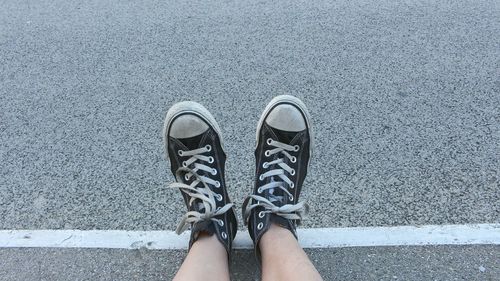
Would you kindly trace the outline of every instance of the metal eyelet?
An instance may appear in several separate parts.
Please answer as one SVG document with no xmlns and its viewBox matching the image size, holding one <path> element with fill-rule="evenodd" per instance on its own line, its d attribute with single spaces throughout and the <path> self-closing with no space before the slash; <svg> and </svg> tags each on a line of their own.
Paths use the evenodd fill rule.
<svg viewBox="0 0 500 281">
<path fill-rule="evenodd" d="M 188 175 L 189 174 L 185 174 L 184 178 L 187 182 L 190 178 Z"/>
<path fill-rule="evenodd" d="M 292 169 L 290 173 L 293 177 L 295 174 L 295 169 Z"/>
<path fill-rule="evenodd" d="M 205 147 L 208 152 L 210 152 L 212 148 L 210 145 L 206 145 Z"/>
<path fill-rule="evenodd" d="M 294 199 L 293 195 L 290 195 L 289 198 L 290 201 L 293 201 Z"/>
<path fill-rule="evenodd" d="M 261 222 L 257 225 L 257 229 L 260 230 L 263 228 L 263 223 Z"/>
<path fill-rule="evenodd" d="M 183 151 L 182 150 L 178 150 L 178 154 L 179 156 L 183 156 Z"/>
<path fill-rule="evenodd" d="M 212 169 L 211 174 L 213 175 L 217 175 L 217 170 L 216 169 Z"/>
<path fill-rule="evenodd" d="M 264 162 L 262 166 L 264 169 L 268 168 L 268 162 Z"/>
<path fill-rule="evenodd" d="M 222 232 L 221 235 L 223 239 L 227 239 L 227 234 L 224 232 Z"/>
<path fill-rule="evenodd" d="M 215 182 L 215 187 L 219 188 L 221 185 L 222 184 L 218 181 Z"/>
<path fill-rule="evenodd" d="M 266 214 L 262 211 L 258 213 L 258 217 L 261 218 L 263 218 L 265 215 Z"/>
<path fill-rule="evenodd" d="M 294 150 L 295 152 L 299 151 L 300 147 L 299 145 L 295 145 L 294 148 Z"/>
<path fill-rule="evenodd" d="M 295 186 L 293 182 L 290 184 L 290 188 L 293 189 Z"/>
<path fill-rule="evenodd" d="M 297 161 L 297 159 L 294 155 L 291 159 L 292 164 L 293 163 L 296 163 Z"/>
<path fill-rule="evenodd" d="M 216 198 L 218 201 L 222 201 L 223 197 L 221 196 L 223 195 L 217 194 Z"/>
<path fill-rule="evenodd" d="M 183 161 L 182 164 L 183 167 L 187 167 L 188 166 L 186 161 Z"/>
<path fill-rule="evenodd" d="M 268 157 L 270 156 L 270 151 L 268 150 L 266 150 L 264 154 L 267 158 Z"/>
<path fill-rule="evenodd" d="M 211 155 L 208 160 L 208 161 L 210 164 L 214 163 L 214 159 Z"/>
<path fill-rule="evenodd" d="M 269 137 L 266 141 L 267 144 L 270 145 L 272 144 L 272 139 L 270 138 Z"/>
<path fill-rule="evenodd" d="M 257 190 L 258 193 L 262 193 L 262 189 L 259 187 Z"/>
<path fill-rule="evenodd" d="M 264 179 L 263 175 L 260 175 L 259 178 L 260 181 L 263 181 Z"/>
<path fill-rule="evenodd" d="M 220 227 L 224 226 L 224 221 L 223 220 L 219 220 L 218 222 L 219 226 L 222 226 Z"/>
</svg>

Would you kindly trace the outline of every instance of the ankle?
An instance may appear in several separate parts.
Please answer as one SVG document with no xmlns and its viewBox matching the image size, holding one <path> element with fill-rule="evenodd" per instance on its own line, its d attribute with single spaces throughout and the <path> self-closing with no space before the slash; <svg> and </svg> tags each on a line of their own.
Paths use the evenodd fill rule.
<svg viewBox="0 0 500 281">
<path fill-rule="evenodd" d="M 199 232 L 198 237 L 191 247 L 191 250 L 195 249 L 204 249 L 204 251 L 209 252 L 213 254 L 216 254 L 217 256 L 222 255 L 227 259 L 227 252 L 224 246 L 218 239 L 216 235 L 207 233 L 205 232 Z"/>
<path fill-rule="evenodd" d="M 282 227 L 275 223 L 271 223 L 269 229 L 264 233 L 259 242 L 259 247 L 261 251 L 269 250 L 273 248 L 279 247 L 279 245 L 285 243 L 289 243 L 289 241 L 296 241 L 295 237 L 289 229 Z"/>
<path fill-rule="evenodd" d="M 280 236 L 285 235 L 293 237 L 293 236 L 292 232 L 288 229 L 274 222 L 271 222 L 269 230 L 264 234 L 264 236 L 267 234 L 271 236 Z"/>
</svg>

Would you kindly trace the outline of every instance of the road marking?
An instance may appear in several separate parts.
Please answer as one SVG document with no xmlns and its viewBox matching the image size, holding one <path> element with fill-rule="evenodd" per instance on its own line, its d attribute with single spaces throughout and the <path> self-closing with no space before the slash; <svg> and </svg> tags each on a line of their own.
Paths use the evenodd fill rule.
<svg viewBox="0 0 500 281">
<path fill-rule="evenodd" d="M 449 245 L 500 244 L 500 224 L 471 224 L 469 225 L 438 225 L 416 226 L 372 227 L 298 229 L 299 242 L 303 248 L 326 248 L 372 246 L 399 246 L 422 245 Z M 136 249 L 141 248 L 154 249 L 186 249 L 188 245 L 189 231 L 177 236 L 173 231 L 137 231 L 115 230 L 0 230 L 0 248 L 23 247 L 64 248 L 93 248 Z M 252 242 L 246 231 L 240 231 L 236 237 L 233 248 L 242 249 L 252 248 Z"/>
</svg>

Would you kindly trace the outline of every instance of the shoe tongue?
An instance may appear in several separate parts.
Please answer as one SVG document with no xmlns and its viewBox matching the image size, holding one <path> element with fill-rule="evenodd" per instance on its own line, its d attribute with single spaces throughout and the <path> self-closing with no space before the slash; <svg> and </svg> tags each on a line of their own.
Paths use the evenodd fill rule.
<svg viewBox="0 0 500 281">
<path fill-rule="evenodd" d="M 277 195 L 273 194 L 273 190 L 271 190 L 269 196 L 269 198 L 270 202 L 274 204 L 275 206 L 280 207 L 284 205 L 284 196 L 282 195 Z M 274 190 L 276 190 L 275 188 Z M 283 193 L 282 191 L 281 193 Z"/>
<path fill-rule="evenodd" d="M 207 131 L 199 135 L 187 138 L 178 138 L 177 140 L 183 144 L 188 150 L 192 150 L 197 149 L 201 147 L 206 135 Z M 205 208 L 203 203 L 202 203 L 200 199 L 195 199 L 195 200 L 192 204 L 192 205 L 191 209 L 197 211 L 201 213 L 205 213 Z M 199 182 L 196 186 L 197 187 L 203 188 L 204 187 L 203 183 Z"/>
<path fill-rule="evenodd" d="M 283 191 L 283 190 L 277 187 L 273 188 L 268 190 L 268 197 L 270 201 L 271 202 L 278 207 L 280 207 L 284 205 L 284 199 L 286 195 Z M 270 182 L 274 182 L 275 181 L 272 177 Z"/>
<path fill-rule="evenodd" d="M 294 139 L 298 132 L 293 132 L 281 130 L 273 127 L 269 125 L 267 125 L 276 136 L 277 137 L 277 141 L 287 144 L 290 144 L 293 139 Z"/>
<path fill-rule="evenodd" d="M 187 138 L 182 138 L 176 139 L 180 142 L 187 148 L 190 150 L 193 150 L 201 147 L 201 143 L 204 139 L 204 137 L 206 134 L 206 132 L 203 133 L 199 135 Z"/>
<path fill-rule="evenodd" d="M 277 187 L 268 190 L 269 200 L 277 206 L 280 207 L 284 205 L 286 200 L 284 198 L 288 195 L 281 189 Z M 277 129 L 267 124 L 270 130 L 274 133 L 277 138 L 276 140 L 283 143 L 288 144 L 294 139 L 298 132 L 291 132 Z M 280 178 L 276 176 L 273 176 L 270 182 L 278 181 L 282 182 Z M 279 156 L 276 155 L 274 159 L 275 159 Z M 286 185 L 284 182 L 281 184 Z"/>
<path fill-rule="evenodd" d="M 191 205 L 191 210 L 196 211 L 203 214 L 203 213 L 207 212 L 206 211 L 205 207 L 201 199 L 195 199 Z"/>
<path fill-rule="evenodd" d="M 204 220 L 193 224 L 191 231 L 195 241 L 196 241 L 200 232 L 204 232 L 210 236 L 214 234 L 215 232 L 215 227 L 213 221 L 209 220 Z"/>
<path fill-rule="evenodd" d="M 200 213 L 204 213 L 206 212 L 205 205 L 204 205 L 202 200 L 197 198 L 196 198 L 191 205 L 191 208 L 189 209 L 196 211 Z M 202 188 L 204 187 L 203 183 L 200 182 L 200 183 L 196 185 L 196 188 Z"/>
</svg>

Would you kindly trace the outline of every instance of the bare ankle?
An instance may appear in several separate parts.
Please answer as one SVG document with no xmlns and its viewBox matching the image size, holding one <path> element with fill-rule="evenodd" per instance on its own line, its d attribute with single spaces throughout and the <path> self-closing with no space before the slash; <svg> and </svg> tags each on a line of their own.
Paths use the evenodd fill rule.
<svg viewBox="0 0 500 281">
<path fill-rule="evenodd" d="M 261 251 L 271 246 L 276 245 L 276 243 L 281 243 L 285 241 L 296 240 L 291 231 L 278 225 L 272 222 L 269 228 L 263 235 L 260 241 L 259 242 L 259 247 Z"/>
<path fill-rule="evenodd" d="M 227 254 L 225 249 L 222 243 L 218 240 L 217 236 L 212 234 L 212 235 L 205 232 L 200 232 L 198 237 L 196 241 L 193 244 L 192 248 L 197 247 L 201 247 L 205 249 L 210 249 L 210 251 L 216 251 L 219 255 L 223 255 L 227 257 Z"/>
</svg>

